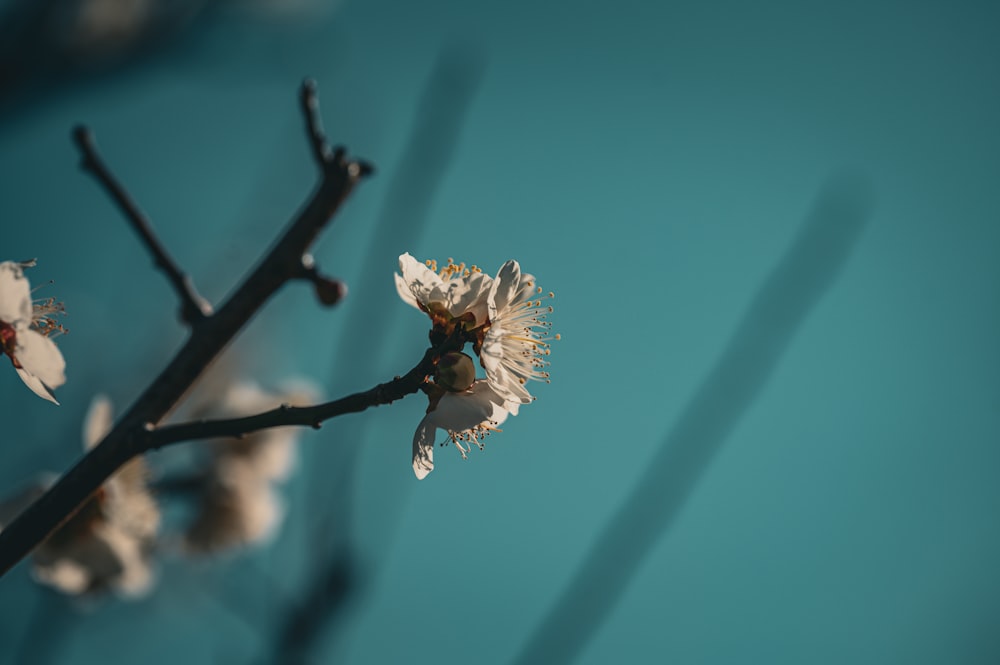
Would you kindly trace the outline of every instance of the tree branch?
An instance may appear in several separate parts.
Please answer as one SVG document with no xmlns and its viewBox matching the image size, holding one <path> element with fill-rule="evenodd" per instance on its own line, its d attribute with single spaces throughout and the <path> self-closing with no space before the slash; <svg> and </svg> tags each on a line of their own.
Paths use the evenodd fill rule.
<svg viewBox="0 0 1000 665">
<path fill-rule="evenodd" d="M 92 130 L 80 124 L 73 130 L 73 137 L 82 154 L 81 167 L 95 176 L 118 205 L 152 256 L 155 266 L 165 274 L 181 303 L 180 312 L 182 321 L 190 325 L 194 325 L 212 314 L 212 306 L 198 294 L 190 277 L 180 269 L 178 265 L 169 255 L 155 233 L 149 220 L 130 196 L 121 183 L 117 181 L 98 154 Z"/>
<path fill-rule="evenodd" d="M 282 232 L 276 242 L 217 312 L 191 328 L 187 342 L 119 420 L 102 442 L 90 451 L 46 493 L 0 533 L 0 575 L 4 574 L 25 556 L 63 522 L 123 464 L 141 451 L 144 432 L 164 418 L 239 331 L 276 291 L 300 272 L 306 252 L 364 175 L 373 172 L 368 163 L 347 159 L 344 150 L 338 150 L 325 162 L 319 185 L 299 212 Z M 314 152 L 326 154 L 325 142 L 317 149 L 321 137 L 316 134 L 317 110 L 313 85 L 308 82 L 303 85 L 302 106 Z"/>
<path fill-rule="evenodd" d="M 427 376 L 433 373 L 438 358 L 449 351 L 460 349 L 464 342 L 458 334 L 445 340 L 442 344 L 428 349 L 419 363 L 403 376 L 378 385 L 366 391 L 356 393 L 327 403 L 306 407 L 294 407 L 286 405 L 258 414 L 240 418 L 198 421 L 157 428 L 147 428 L 139 448 L 143 451 L 157 449 L 178 442 L 211 438 L 240 437 L 258 430 L 284 426 L 307 426 L 318 429 L 323 421 L 342 415 L 360 412 L 372 407 L 387 404 L 419 391 L 424 384 Z"/>
<path fill-rule="evenodd" d="M 319 114 L 319 108 L 315 81 L 311 79 L 306 79 L 301 87 L 300 100 L 307 125 L 308 137 L 315 161 L 321 170 L 325 170 L 327 164 L 331 159 L 330 149 L 323 131 Z"/>
</svg>

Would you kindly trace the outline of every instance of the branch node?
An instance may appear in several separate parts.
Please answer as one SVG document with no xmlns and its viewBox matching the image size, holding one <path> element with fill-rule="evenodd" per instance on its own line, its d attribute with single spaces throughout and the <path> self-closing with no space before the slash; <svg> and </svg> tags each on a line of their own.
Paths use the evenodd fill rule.
<svg viewBox="0 0 1000 665">
<path fill-rule="evenodd" d="M 337 304 L 346 297 L 348 290 L 347 285 L 341 281 L 322 274 L 316 266 L 314 258 L 309 254 L 304 254 L 299 267 L 294 277 L 309 282 L 313 285 L 317 299 L 323 306 L 331 307 Z"/>
</svg>

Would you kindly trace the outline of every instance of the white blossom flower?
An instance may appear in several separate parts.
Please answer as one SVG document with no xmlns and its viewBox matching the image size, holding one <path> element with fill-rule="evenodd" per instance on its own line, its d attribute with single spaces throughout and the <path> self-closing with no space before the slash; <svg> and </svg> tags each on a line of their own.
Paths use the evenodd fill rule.
<svg viewBox="0 0 1000 665">
<path fill-rule="evenodd" d="M 492 283 L 488 299 L 489 324 L 481 343 L 480 361 L 492 386 L 503 398 L 524 404 L 534 400 L 524 385 L 529 380 L 549 380 L 549 374 L 545 369 L 549 363 L 544 359 L 550 352 L 548 341 L 551 324 L 545 320 L 552 307 L 543 305 L 542 289 L 536 285 L 533 275 L 521 273 L 518 262 L 511 260 L 503 265 Z M 548 298 L 554 297 L 550 291 Z"/>
<path fill-rule="evenodd" d="M 209 554 L 263 542 L 275 533 L 284 515 L 284 507 L 273 483 L 286 479 L 294 463 L 296 444 L 302 430 L 293 426 L 258 430 L 239 439 L 228 438 L 209 441 L 209 462 L 201 485 L 195 514 L 183 537 L 183 547 L 190 554 Z M 252 382 L 237 382 L 230 385 L 219 399 L 197 410 L 198 417 L 207 418 L 230 418 L 246 416 L 275 408 L 282 404 L 301 405 L 315 402 L 317 392 L 313 387 L 300 383 L 279 394 L 268 393 Z"/>
<path fill-rule="evenodd" d="M 549 331 L 551 324 L 545 320 L 552 308 L 542 304 L 541 288 L 536 286 L 533 275 L 521 273 L 519 264 L 512 260 L 502 265 L 495 279 L 485 276 L 475 265 L 468 268 L 451 260 L 439 273 L 434 260 L 421 264 L 407 253 L 398 258 L 402 275 L 395 274 L 397 290 L 404 301 L 429 315 L 433 323 L 432 341 L 457 331 L 463 341 L 471 343 L 486 373 L 486 380 L 477 380 L 471 360 L 459 351 L 451 351 L 435 361 L 434 382 L 424 385 L 431 401 L 427 413 L 418 427 L 413 440 L 413 469 L 418 479 L 424 479 L 433 469 L 434 436 L 437 429 L 443 429 L 465 458 L 473 443 L 481 447 L 483 439 L 510 415 L 517 415 L 518 407 L 534 399 L 525 387 L 527 380 L 548 380 Z"/>
<path fill-rule="evenodd" d="M 434 325 L 450 333 L 456 322 L 465 322 L 468 329 L 478 328 L 486 322 L 488 313 L 487 300 L 492 280 L 474 265 L 468 267 L 463 263 L 455 264 L 452 259 L 438 272 L 436 261 L 428 261 L 423 265 L 407 252 L 399 257 L 401 275 L 395 273 L 395 281 L 398 293 L 403 301 L 429 315 Z"/>
<path fill-rule="evenodd" d="M 183 545 L 189 554 L 210 554 L 265 541 L 274 535 L 284 515 L 284 506 L 267 477 L 261 475 L 250 460 L 228 457 L 217 461 L 202 486 L 196 515 L 184 534 Z"/>
<path fill-rule="evenodd" d="M 61 330 L 48 315 L 62 311 L 60 305 L 51 300 L 41 303 L 32 304 L 30 284 L 23 273 L 23 267 L 31 265 L 5 261 L 0 263 L 0 352 L 8 356 L 23 382 L 37 395 L 54 403 L 58 404 L 52 393 L 53 389 L 65 383 L 65 364 L 62 354 L 49 336 L 53 331 Z"/>
<path fill-rule="evenodd" d="M 465 392 L 443 392 L 436 401 L 432 401 L 427 413 L 418 426 L 413 439 L 413 469 L 417 479 L 423 479 L 434 469 L 433 456 L 436 429 L 446 430 L 449 439 L 460 451 L 464 460 L 474 443 L 482 450 L 485 438 L 507 419 L 508 415 L 517 415 L 518 404 L 507 401 L 497 393 L 487 380 L 478 380 Z"/>
<path fill-rule="evenodd" d="M 160 520 L 160 512 L 147 487 L 148 473 L 143 459 L 137 456 L 125 464 L 68 520 L 48 537 L 34 552 L 32 558 L 33 575 L 39 581 L 72 596 L 114 590 L 125 596 L 138 596 L 149 590 L 154 579 L 150 555 Z M 84 427 L 85 448 L 90 449 L 103 438 L 111 426 L 111 407 L 106 398 L 97 397 L 91 405 Z M 55 481 L 48 479 L 37 483 L 28 490 L 26 497 L 37 498 Z"/>
</svg>

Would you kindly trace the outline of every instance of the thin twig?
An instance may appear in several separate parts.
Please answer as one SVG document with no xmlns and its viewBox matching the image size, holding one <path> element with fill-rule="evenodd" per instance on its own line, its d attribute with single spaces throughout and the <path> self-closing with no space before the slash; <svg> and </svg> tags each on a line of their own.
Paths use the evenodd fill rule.
<svg viewBox="0 0 1000 665">
<path fill-rule="evenodd" d="M 91 450 L 46 493 L 0 533 L 0 575 L 4 574 L 25 556 L 65 520 L 123 464 L 140 452 L 147 429 L 162 420 L 193 385 L 211 363 L 269 298 L 301 270 L 303 256 L 364 175 L 373 171 L 365 162 L 348 159 L 343 151 L 338 151 L 325 164 L 319 185 L 301 210 L 282 232 L 276 242 L 217 312 L 191 328 L 187 342 L 120 419 L 101 443 Z M 316 109 L 312 87 L 307 82 L 302 97 L 302 107 L 312 140 Z"/>
<path fill-rule="evenodd" d="M 305 407 L 294 407 L 286 405 L 255 415 L 237 418 L 189 422 L 158 428 L 148 428 L 139 446 L 142 451 L 160 448 L 178 442 L 211 438 L 240 437 L 259 430 L 285 426 L 304 426 L 318 429 L 323 421 L 342 415 L 360 412 L 372 407 L 387 404 L 419 391 L 434 368 L 438 358 L 449 351 L 459 349 L 463 343 L 459 336 L 452 336 L 439 345 L 428 349 L 419 363 L 403 376 L 378 385 L 366 391 L 360 392 L 326 403 Z"/>
<path fill-rule="evenodd" d="M 307 132 L 314 159 L 321 170 L 325 169 L 327 164 L 331 159 L 330 149 L 323 131 L 319 113 L 319 108 L 315 80 L 307 79 L 302 83 L 300 98 L 307 125 Z"/>
<path fill-rule="evenodd" d="M 183 272 L 178 265 L 170 256 L 154 231 L 150 222 L 122 185 L 112 174 L 98 154 L 93 134 L 89 128 L 81 125 L 74 128 L 73 137 L 82 154 L 81 167 L 95 176 L 118 205 L 152 256 L 155 266 L 165 274 L 181 303 L 180 313 L 182 321 L 190 325 L 194 325 L 212 314 L 212 306 L 198 294 L 189 275 Z"/>
</svg>

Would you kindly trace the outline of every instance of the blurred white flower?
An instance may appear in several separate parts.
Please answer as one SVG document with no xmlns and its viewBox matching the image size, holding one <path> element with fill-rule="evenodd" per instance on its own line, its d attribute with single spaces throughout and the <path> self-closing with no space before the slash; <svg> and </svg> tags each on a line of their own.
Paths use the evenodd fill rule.
<svg viewBox="0 0 1000 665">
<path fill-rule="evenodd" d="M 96 54 L 103 52 L 112 52 L 122 48 L 140 37 L 154 19 L 156 9 L 154 0 L 82 0 L 79 4 L 72 31 L 68 35 L 68 40 L 77 49 L 92 51 Z"/>
<path fill-rule="evenodd" d="M 445 333 L 450 333 L 456 322 L 464 322 L 469 330 L 482 326 L 487 321 L 488 309 L 487 300 L 492 280 L 475 266 L 466 267 L 464 263 L 455 264 L 451 259 L 438 273 L 436 261 L 427 261 L 424 265 L 406 252 L 398 258 L 402 276 L 395 274 L 397 292 L 403 301 L 428 314 L 436 328 L 441 328 Z"/>
<path fill-rule="evenodd" d="M 112 590 L 129 597 L 140 596 L 151 588 L 153 580 L 150 555 L 160 520 L 160 512 L 147 487 L 147 471 L 143 458 L 137 457 L 124 464 L 76 513 L 45 540 L 32 554 L 32 572 L 37 580 L 67 594 L 76 595 Z M 111 405 L 105 397 L 99 395 L 93 401 L 84 425 L 85 448 L 90 449 L 103 438 L 111 426 Z M 0 519 L 11 519 L 53 484 L 54 479 L 47 479 L 36 483 L 9 505 L 19 503 L 17 512 L 10 510 L 8 516 L 0 515 Z"/>
<path fill-rule="evenodd" d="M 61 305 L 51 300 L 32 304 L 30 283 L 23 273 L 23 268 L 34 264 L 21 264 L 10 261 L 0 262 L 0 352 L 8 356 L 23 382 L 37 395 L 54 403 L 59 404 L 52 393 L 53 389 L 65 383 L 65 362 L 61 353 L 49 336 L 53 332 L 61 330 L 48 315 L 63 311 Z"/>
<path fill-rule="evenodd" d="M 284 508 L 270 481 L 264 476 L 247 460 L 231 457 L 218 460 L 202 484 L 197 511 L 184 536 L 184 548 L 189 553 L 203 554 L 214 553 L 265 541 L 274 535 L 284 513 Z"/>
<path fill-rule="evenodd" d="M 544 359 L 550 352 L 548 343 L 551 324 L 545 320 L 552 307 L 542 305 L 541 288 L 535 285 L 534 277 L 529 274 L 522 274 L 518 262 L 511 260 L 504 264 L 492 282 L 488 300 L 489 323 L 481 343 L 480 360 L 490 382 L 498 393 L 507 399 L 525 404 L 534 399 L 525 387 L 527 380 L 549 380 L 549 373 L 544 369 L 550 364 Z M 550 291 L 548 298 L 554 297 Z"/>
<path fill-rule="evenodd" d="M 220 439 L 209 442 L 209 458 L 203 479 L 200 483 L 196 512 L 184 535 L 183 548 L 190 553 L 206 554 L 262 542 L 274 534 L 284 514 L 284 508 L 273 483 L 286 479 L 295 461 L 295 447 L 302 429 L 294 427 L 262 429 L 239 439 Z M 197 411 L 201 418 L 232 418 L 250 415 L 278 407 L 282 404 L 303 405 L 315 402 L 317 390 L 302 384 L 278 394 L 270 394 L 252 382 L 237 382 L 229 386 L 219 399 Z"/>
<path fill-rule="evenodd" d="M 418 426 L 413 439 L 413 469 L 417 479 L 423 480 L 434 468 L 433 457 L 436 429 L 446 430 L 449 439 L 460 451 L 464 460 L 473 443 L 483 450 L 484 440 L 491 432 L 502 431 L 496 428 L 510 415 L 517 415 L 518 403 L 507 401 L 497 393 L 487 380 L 477 380 L 466 392 L 441 392 L 432 401 L 427 413 Z"/>
</svg>

